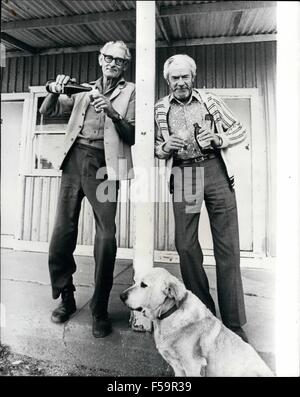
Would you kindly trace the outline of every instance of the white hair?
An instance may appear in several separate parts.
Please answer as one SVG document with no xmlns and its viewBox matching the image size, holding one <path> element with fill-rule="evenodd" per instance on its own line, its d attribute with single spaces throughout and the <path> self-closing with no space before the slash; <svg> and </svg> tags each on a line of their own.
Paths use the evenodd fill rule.
<svg viewBox="0 0 300 397">
<path fill-rule="evenodd" d="M 163 73 L 165 80 L 168 80 L 169 70 L 171 64 L 175 62 L 176 63 L 184 61 L 185 62 L 189 65 L 193 79 L 196 75 L 196 64 L 193 58 L 185 54 L 176 54 L 167 59 L 164 64 Z"/>
<path fill-rule="evenodd" d="M 109 41 L 111 42 L 107 42 L 101 49 L 100 47 L 100 55 L 101 61 L 103 58 L 103 54 L 105 54 L 105 50 L 107 50 L 107 48 L 113 45 L 113 46 L 117 46 L 125 51 L 125 60 L 130 61 L 131 59 L 131 55 L 129 50 L 126 44 L 122 41 Z"/>
</svg>

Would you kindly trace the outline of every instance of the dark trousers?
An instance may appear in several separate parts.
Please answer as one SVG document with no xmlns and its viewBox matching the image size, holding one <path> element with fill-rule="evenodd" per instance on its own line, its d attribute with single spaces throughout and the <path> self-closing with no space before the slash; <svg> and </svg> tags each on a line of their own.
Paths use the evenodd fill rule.
<svg viewBox="0 0 300 397">
<path fill-rule="evenodd" d="M 227 326 L 242 326 L 246 321 L 243 291 L 240 267 L 240 255 L 238 221 L 235 193 L 230 187 L 222 158 L 218 157 L 199 164 L 203 167 L 203 189 L 202 193 L 208 213 L 213 240 L 214 253 L 216 264 L 217 287 L 219 308 L 223 323 Z M 175 203 L 174 196 L 178 187 L 174 183 L 173 206 L 175 221 L 175 240 L 176 248 L 179 254 L 181 271 L 185 286 L 193 292 L 215 315 L 216 313 L 214 302 L 210 294 L 208 280 L 203 265 L 203 254 L 198 238 L 198 231 L 200 211 L 193 213 L 187 213 L 185 200 Z"/>
<path fill-rule="evenodd" d="M 96 229 L 94 244 L 95 271 L 94 276 L 95 287 L 90 306 L 93 315 L 106 315 L 109 297 L 113 282 L 113 274 L 117 247 L 115 236 L 116 232 L 115 219 L 117 207 L 118 181 L 96 180 L 96 174 L 99 168 L 105 166 L 104 150 L 89 147 L 85 145 L 75 144 L 64 163 L 55 223 L 49 249 L 49 267 L 52 289 L 52 294 L 54 299 L 58 298 L 62 290 L 73 283 L 72 275 L 77 270 L 73 255 L 76 245 L 78 230 L 78 223 L 82 199 L 86 196 L 92 207 L 95 219 Z M 116 195 L 112 201 L 100 202 L 95 194 L 100 183 L 112 184 Z"/>
</svg>

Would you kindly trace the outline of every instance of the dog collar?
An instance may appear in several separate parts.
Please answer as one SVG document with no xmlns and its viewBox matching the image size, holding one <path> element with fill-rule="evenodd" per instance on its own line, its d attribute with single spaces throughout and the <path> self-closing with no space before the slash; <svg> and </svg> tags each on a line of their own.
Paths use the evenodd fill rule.
<svg viewBox="0 0 300 397">
<path fill-rule="evenodd" d="M 157 320 L 162 320 L 168 317 L 181 307 L 184 302 L 185 301 L 187 297 L 187 293 L 186 293 L 182 300 L 178 302 L 178 305 L 174 304 L 174 306 L 173 306 L 166 312 L 157 317 L 159 319 Z"/>
</svg>

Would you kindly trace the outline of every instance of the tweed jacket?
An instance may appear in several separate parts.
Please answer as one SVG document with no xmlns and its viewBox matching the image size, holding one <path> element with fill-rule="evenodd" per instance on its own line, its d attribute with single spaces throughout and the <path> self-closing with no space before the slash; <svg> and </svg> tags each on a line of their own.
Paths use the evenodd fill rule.
<svg viewBox="0 0 300 397">
<path fill-rule="evenodd" d="M 222 99 L 212 93 L 206 92 L 204 90 L 194 89 L 193 93 L 198 100 L 204 102 L 208 111 L 213 117 L 218 135 L 221 137 L 223 142 L 220 150 L 226 169 L 229 181 L 232 188 L 234 187 L 234 175 L 230 161 L 230 146 L 234 145 L 244 140 L 246 136 L 246 131 L 245 129 L 232 113 Z M 168 95 L 159 100 L 155 105 L 155 120 L 156 124 L 155 139 L 155 155 L 160 159 L 166 159 L 168 182 L 170 177 L 173 161 L 172 153 L 168 153 L 163 150 L 163 146 L 170 136 L 168 124 L 168 113 L 170 106 L 170 95 Z"/>
<path fill-rule="evenodd" d="M 59 116 L 66 113 L 71 113 L 66 132 L 64 143 L 64 148 L 62 158 L 60 159 L 58 168 L 62 169 L 64 161 L 82 128 L 84 120 L 90 101 L 89 96 L 89 92 L 81 92 L 68 97 L 66 95 L 48 94 L 45 99 L 40 109 L 40 113 L 50 116 Z M 131 147 L 121 139 L 115 127 L 113 122 L 109 117 L 105 117 L 104 132 L 104 146 L 108 180 L 123 180 L 134 178 Z M 119 83 L 113 91 L 110 97 L 110 100 L 115 110 L 125 119 L 131 124 L 135 125 L 135 83 L 127 82 L 123 79 L 120 79 Z M 96 81 L 84 84 L 93 87 L 98 85 L 100 79 Z"/>
</svg>

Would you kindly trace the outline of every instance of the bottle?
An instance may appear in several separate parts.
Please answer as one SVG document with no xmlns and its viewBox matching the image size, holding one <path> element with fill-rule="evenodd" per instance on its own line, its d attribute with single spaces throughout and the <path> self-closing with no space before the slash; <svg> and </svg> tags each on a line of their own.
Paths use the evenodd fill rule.
<svg viewBox="0 0 300 397">
<path fill-rule="evenodd" d="M 206 114 L 205 117 L 205 123 L 203 127 L 201 128 L 198 123 L 195 123 L 193 124 L 194 128 L 194 136 L 196 141 L 198 145 L 201 150 L 205 150 L 211 147 L 211 143 L 210 142 L 201 140 L 201 136 L 204 131 L 211 130 L 213 123 L 212 116 L 208 114 Z"/>
<path fill-rule="evenodd" d="M 198 145 L 200 149 L 200 150 L 204 150 L 210 146 L 210 143 L 206 144 L 208 143 L 204 141 L 201 141 L 201 133 L 205 131 L 200 127 L 198 123 L 195 123 L 193 124 L 194 128 L 194 135 L 196 142 Z"/>
<path fill-rule="evenodd" d="M 61 94 L 66 94 L 67 96 L 71 96 L 72 94 L 76 94 L 82 92 L 88 92 L 92 90 L 92 87 L 85 86 L 81 84 L 75 82 L 71 80 L 70 79 L 67 83 L 62 85 L 62 89 Z M 46 84 L 46 90 L 51 93 L 53 93 L 54 92 L 50 90 L 50 84 L 52 84 L 56 82 L 53 80 L 49 80 Z"/>
</svg>

